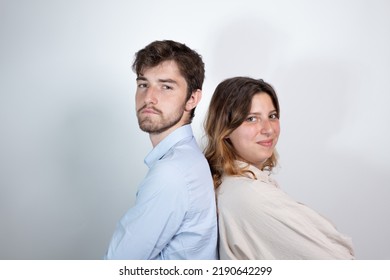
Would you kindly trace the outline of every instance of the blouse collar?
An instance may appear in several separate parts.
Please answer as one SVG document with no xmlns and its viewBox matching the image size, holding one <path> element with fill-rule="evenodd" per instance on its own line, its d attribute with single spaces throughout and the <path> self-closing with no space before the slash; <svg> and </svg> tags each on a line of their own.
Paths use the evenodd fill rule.
<svg viewBox="0 0 390 280">
<path fill-rule="evenodd" d="M 255 175 L 256 179 L 263 182 L 272 184 L 276 186 L 277 186 L 277 184 L 275 180 L 271 177 L 272 172 L 268 170 L 261 170 L 253 165 L 250 164 L 242 161 L 236 160 L 235 162 L 238 167 L 243 168 L 250 171 Z"/>
</svg>

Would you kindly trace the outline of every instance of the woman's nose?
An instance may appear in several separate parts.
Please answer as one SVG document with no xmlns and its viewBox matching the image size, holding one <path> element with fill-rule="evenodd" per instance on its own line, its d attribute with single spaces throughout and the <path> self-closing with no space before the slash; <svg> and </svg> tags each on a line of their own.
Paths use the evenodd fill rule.
<svg viewBox="0 0 390 280">
<path fill-rule="evenodd" d="M 273 130 L 273 128 L 269 120 L 262 120 L 260 123 L 261 128 L 260 130 L 262 134 L 266 134 L 268 135 L 272 134 Z"/>
</svg>

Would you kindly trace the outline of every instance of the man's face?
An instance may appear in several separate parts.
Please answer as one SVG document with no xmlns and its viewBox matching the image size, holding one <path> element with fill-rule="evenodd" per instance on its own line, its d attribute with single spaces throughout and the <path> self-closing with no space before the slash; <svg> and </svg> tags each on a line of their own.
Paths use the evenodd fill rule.
<svg viewBox="0 0 390 280">
<path fill-rule="evenodd" d="M 187 94 L 187 83 L 184 78 L 180 73 L 176 62 L 172 61 L 165 61 L 154 67 L 145 69 L 137 78 L 136 103 L 136 109 L 139 126 L 142 130 L 151 134 L 161 134 L 163 133 L 167 135 L 172 131 L 186 123 L 189 113 L 185 111 L 186 98 Z"/>
</svg>

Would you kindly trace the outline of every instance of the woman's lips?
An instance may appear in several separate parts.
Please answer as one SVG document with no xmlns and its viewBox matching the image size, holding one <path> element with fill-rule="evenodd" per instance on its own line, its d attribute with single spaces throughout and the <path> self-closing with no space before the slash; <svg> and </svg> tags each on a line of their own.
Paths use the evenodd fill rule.
<svg viewBox="0 0 390 280">
<path fill-rule="evenodd" d="M 273 142 L 272 138 L 271 140 L 258 141 L 257 144 L 261 145 L 265 147 L 272 147 L 273 143 Z"/>
</svg>

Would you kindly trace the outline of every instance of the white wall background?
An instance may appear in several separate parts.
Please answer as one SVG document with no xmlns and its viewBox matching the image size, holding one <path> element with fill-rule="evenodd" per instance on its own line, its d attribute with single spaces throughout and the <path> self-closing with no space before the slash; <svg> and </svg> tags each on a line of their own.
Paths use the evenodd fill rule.
<svg viewBox="0 0 390 280">
<path fill-rule="evenodd" d="M 333 0 L 323 1 L 297 0 L 183 1 L 179 0 L 105 1 L 0 0 L 0 259 L 99 259 L 103 256 L 117 220 L 134 201 L 137 185 L 147 172 L 142 160 L 151 148 L 147 135 L 139 131 L 134 111 L 135 76 L 130 67 L 135 52 L 150 42 L 159 39 L 171 39 L 183 42 L 202 53 L 206 66 L 206 79 L 203 98 L 193 125 L 198 141 L 202 140 L 202 122 L 213 90 L 222 79 L 237 75 L 246 75 L 264 79 L 274 85 L 280 96 L 282 133 L 278 147 L 281 158 L 277 176 L 282 187 L 296 199 L 312 207 L 333 221 L 341 231 L 352 236 L 358 259 L 390 259 L 389 189 L 390 171 L 389 127 L 390 77 L 390 2 L 385 0 Z"/>
</svg>

